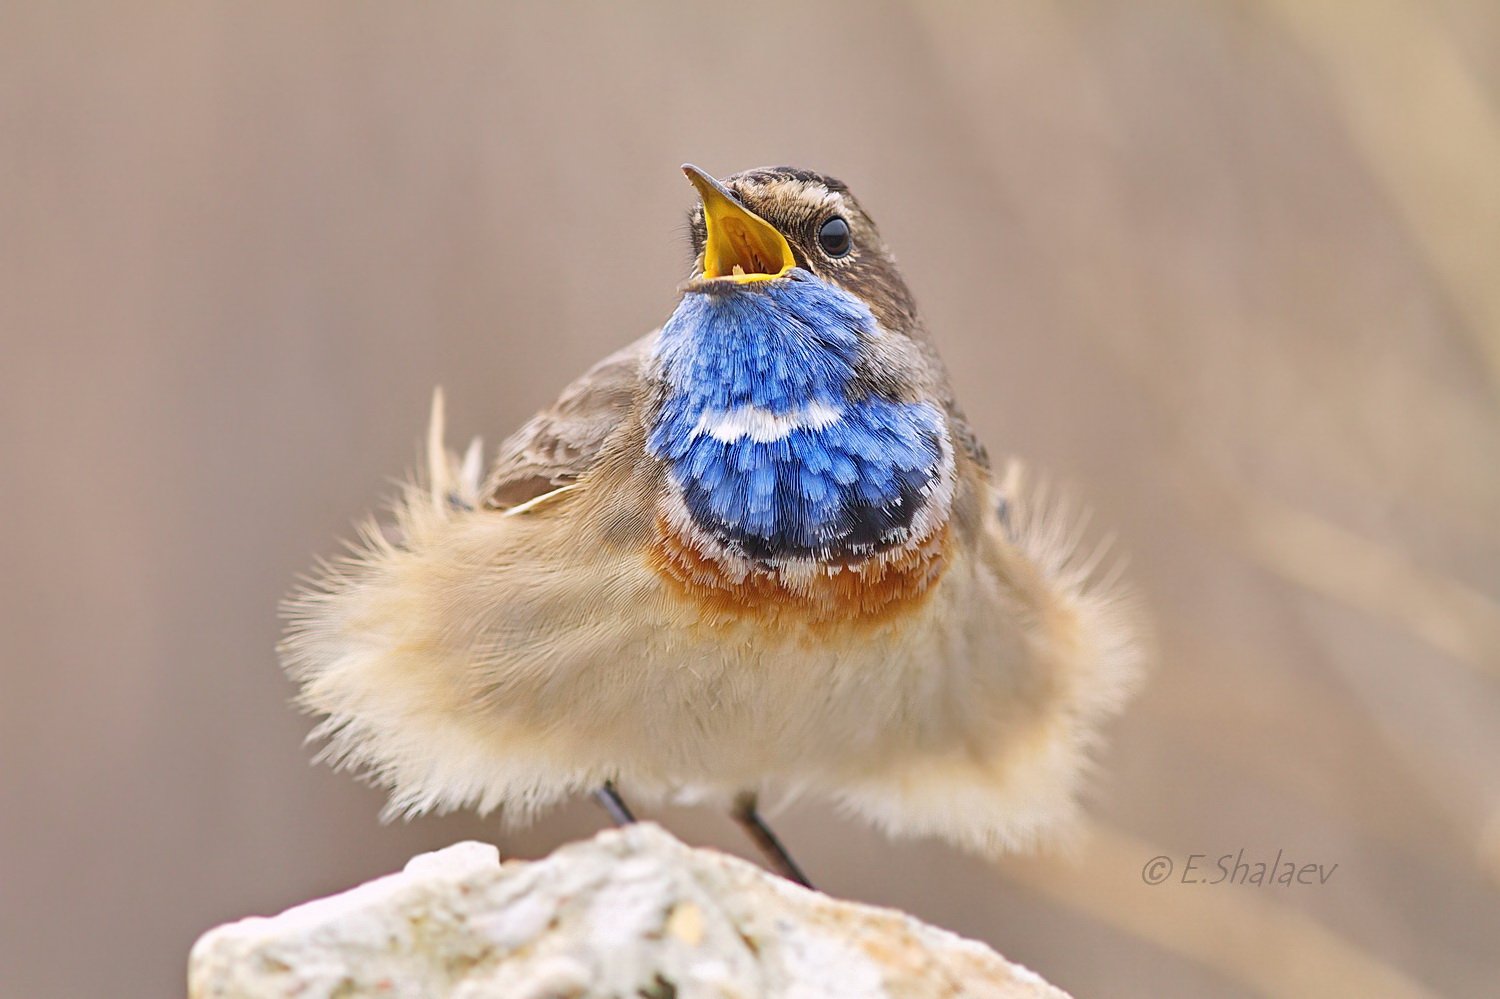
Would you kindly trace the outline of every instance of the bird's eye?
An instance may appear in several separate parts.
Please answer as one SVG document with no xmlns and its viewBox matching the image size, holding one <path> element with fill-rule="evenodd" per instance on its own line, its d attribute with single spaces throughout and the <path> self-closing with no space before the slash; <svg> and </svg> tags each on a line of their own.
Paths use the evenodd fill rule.
<svg viewBox="0 0 1500 999">
<path fill-rule="evenodd" d="M 851 251 L 851 236 L 848 224 L 842 217 L 834 216 L 823 223 L 818 233 L 819 244 L 824 253 L 831 258 L 843 257 Z"/>
</svg>

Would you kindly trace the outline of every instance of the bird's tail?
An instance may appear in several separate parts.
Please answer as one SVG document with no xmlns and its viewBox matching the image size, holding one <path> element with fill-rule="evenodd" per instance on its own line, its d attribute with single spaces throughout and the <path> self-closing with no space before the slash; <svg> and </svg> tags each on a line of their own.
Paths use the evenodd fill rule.
<svg viewBox="0 0 1500 999">
<path fill-rule="evenodd" d="M 1096 594 L 1117 594 L 1124 600 L 1129 592 L 1121 585 L 1127 559 L 1117 551 L 1113 533 L 1097 539 L 1090 534 L 1092 511 L 1080 503 L 1066 490 L 1044 476 L 1032 485 L 1022 462 L 1014 458 L 1007 463 L 999 488 L 999 518 L 1010 542 L 1023 552 L 1048 578 L 1072 591 Z"/>
<path fill-rule="evenodd" d="M 424 489 L 435 516 L 445 516 L 455 509 L 466 510 L 477 509 L 481 500 L 483 447 L 481 437 L 475 436 L 462 454 L 448 450 L 445 441 L 445 398 L 441 387 L 436 387 L 433 394 L 427 438 L 427 478 L 425 486 L 419 484 L 417 488 Z"/>
</svg>

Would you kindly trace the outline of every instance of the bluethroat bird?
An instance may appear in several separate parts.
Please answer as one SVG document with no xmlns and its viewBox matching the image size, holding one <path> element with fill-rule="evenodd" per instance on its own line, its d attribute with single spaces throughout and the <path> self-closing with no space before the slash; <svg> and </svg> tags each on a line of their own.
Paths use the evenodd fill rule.
<svg viewBox="0 0 1500 999">
<path fill-rule="evenodd" d="M 408 484 L 388 526 L 369 521 L 355 550 L 291 600 L 282 656 L 333 762 L 359 769 L 391 791 L 389 814 L 474 807 L 520 821 L 573 793 L 594 791 L 618 823 L 632 819 L 623 797 L 717 802 L 729 809 L 779 871 L 807 883 L 756 810 L 763 790 L 819 794 L 893 834 L 939 836 L 984 854 L 1032 845 L 1076 815 L 1078 787 L 1099 725 L 1127 697 L 1141 657 L 1132 602 L 1080 542 L 1075 518 L 1060 504 L 1022 489 L 1016 465 L 998 476 L 956 401 L 937 351 L 872 220 L 839 180 L 787 166 L 749 170 L 720 181 L 684 166 L 701 199 L 689 217 L 695 267 L 665 325 L 598 363 L 503 444 L 486 474 L 478 440 L 461 456 L 444 448 L 441 395 L 435 396 L 426 479 Z"/>
</svg>

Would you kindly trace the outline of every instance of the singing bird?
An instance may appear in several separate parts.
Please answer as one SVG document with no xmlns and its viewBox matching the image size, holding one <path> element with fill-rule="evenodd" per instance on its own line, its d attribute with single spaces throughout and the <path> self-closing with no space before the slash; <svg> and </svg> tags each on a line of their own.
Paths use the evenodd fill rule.
<svg viewBox="0 0 1500 999">
<path fill-rule="evenodd" d="M 689 217 L 694 269 L 665 325 L 601 361 L 508 439 L 486 475 L 478 440 L 461 456 L 444 447 L 441 394 L 434 399 L 427 474 L 406 487 L 388 523 L 367 522 L 352 553 L 291 599 L 282 657 L 333 763 L 353 767 L 390 789 L 390 815 L 472 806 L 518 822 L 576 792 L 596 792 L 618 822 L 632 818 L 622 795 L 726 805 L 781 872 L 806 882 L 756 811 L 760 793 L 819 794 L 892 834 L 938 836 L 985 855 L 1033 845 L 1069 824 L 1099 727 L 1129 695 L 1142 658 L 1134 600 L 1080 538 L 1068 508 L 1022 489 L 1014 463 L 998 476 L 953 395 L 948 376 L 893 259 L 869 216 L 842 182 L 790 167 L 752 169 L 718 181 L 691 165 L 683 168 L 701 198 Z"/>
</svg>

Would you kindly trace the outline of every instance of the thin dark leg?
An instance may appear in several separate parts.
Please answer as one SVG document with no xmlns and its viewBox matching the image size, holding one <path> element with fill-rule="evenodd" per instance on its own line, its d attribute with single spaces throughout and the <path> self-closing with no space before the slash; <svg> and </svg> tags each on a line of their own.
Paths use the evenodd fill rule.
<svg viewBox="0 0 1500 999">
<path fill-rule="evenodd" d="M 773 869 L 786 878 L 807 888 L 813 887 L 777 837 L 757 812 L 757 799 L 754 793 L 746 792 L 736 798 L 731 813 L 736 822 L 744 829 Z"/>
<path fill-rule="evenodd" d="M 614 825 L 618 827 L 632 824 L 637 820 L 615 787 L 612 781 L 606 781 L 601 787 L 594 792 L 595 799 L 606 811 Z"/>
</svg>

